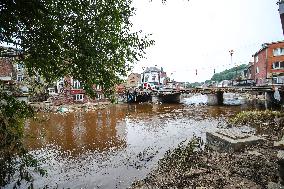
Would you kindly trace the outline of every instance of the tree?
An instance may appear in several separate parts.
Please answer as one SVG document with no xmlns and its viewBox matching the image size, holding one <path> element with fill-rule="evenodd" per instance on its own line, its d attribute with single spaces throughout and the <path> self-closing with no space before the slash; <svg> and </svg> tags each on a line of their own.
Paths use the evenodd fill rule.
<svg viewBox="0 0 284 189">
<path fill-rule="evenodd" d="M 83 83 L 87 92 L 92 93 L 91 87 L 95 84 L 102 86 L 106 93 L 111 93 L 114 85 L 120 81 L 120 76 L 125 76 L 127 71 L 131 69 L 133 63 L 143 57 L 145 48 L 153 44 L 153 41 L 148 39 L 148 35 L 140 37 L 141 32 L 132 32 L 131 29 L 132 24 L 130 19 L 134 14 L 135 9 L 131 6 L 132 0 L 92 0 L 88 1 L 80 0 L 13 0 L 3 0 L 0 6 L 0 42 L 6 42 L 14 45 L 23 50 L 20 58 L 24 63 L 30 75 L 37 73 L 43 76 L 49 81 L 53 81 L 64 76 L 71 76 Z"/>
<path fill-rule="evenodd" d="M 89 94 L 93 94 L 92 88 L 93 84 L 100 85 L 106 94 L 112 94 L 114 85 L 120 82 L 120 76 L 125 76 L 128 70 L 132 68 L 133 63 L 137 61 L 144 56 L 146 48 L 155 43 L 146 35 L 142 36 L 142 32 L 132 32 L 131 27 L 131 18 L 135 13 L 135 9 L 131 6 L 132 0 L 42 0 L 2 0 L 0 6 L 0 43 L 8 43 L 13 45 L 19 49 L 18 60 L 22 62 L 27 69 L 30 76 L 38 74 L 44 77 L 47 82 L 51 82 L 63 76 L 70 76 L 80 81 L 84 84 L 84 88 Z M 16 101 L 11 94 L 2 90 L 0 93 L 0 146 L 0 187 L 8 183 L 17 170 L 20 174 L 19 182 L 22 178 L 30 181 L 30 176 L 24 168 L 32 166 L 42 173 L 33 157 L 29 156 L 24 148 L 22 141 L 23 137 L 23 121 L 33 115 L 31 109 L 24 103 Z M 21 161 L 17 161 L 16 156 L 20 157 Z"/>
</svg>

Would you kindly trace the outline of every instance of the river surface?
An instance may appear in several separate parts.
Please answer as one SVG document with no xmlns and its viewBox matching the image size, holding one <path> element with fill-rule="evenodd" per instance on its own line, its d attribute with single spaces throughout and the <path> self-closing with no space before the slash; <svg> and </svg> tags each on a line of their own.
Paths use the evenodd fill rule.
<svg viewBox="0 0 284 189">
<path fill-rule="evenodd" d="M 159 159 L 162 158 L 166 151 L 177 147 L 180 142 L 190 139 L 195 135 L 204 138 L 206 131 L 213 130 L 219 125 L 224 124 L 227 118 L 243 110 L 247 109 L 247 106 L 210 106 L 193 104 L 188 100 L 181 104 L 163 104 L 159 105 L 147 104 L 131 104 L 112 105 L 105 109 L 92 112 L 80 112 L 64 114 L 54 113 L 40 115 L 38 121 L 30 121 L 27 125 L 25 132 L 30 135 L 27 145 L 30 152 L 40 159 L 44 169 L 46 169 L 48 174 L 46 177 L 35 176 L 34 188 L 40 188 L 47 186 L 51 188 L 126 188 L 130 186 L 132 182 L 138 179 L 143 179 L 150 171 L 156 167 Z"/>
</svg>

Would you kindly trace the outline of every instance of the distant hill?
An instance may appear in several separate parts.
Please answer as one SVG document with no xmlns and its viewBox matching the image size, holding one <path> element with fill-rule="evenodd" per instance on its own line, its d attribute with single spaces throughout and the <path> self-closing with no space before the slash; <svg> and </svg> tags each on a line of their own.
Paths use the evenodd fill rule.
<svg viewBox="0 0 284 189">
<path fill-rule="evenodd" d="M 195 88 L 196 87 L 201 86 L 205 83 L 206 84 L 211 84 L 213 82 L 219 82 L 225 80 L 231 80 L 236 78 L 236 70 L 237 68 L 237 77 L 239 77 L 243 71 L 244 70 L 248 67 L 247 66 L 246 64 L 242 64 L 236 68 L 234 67 L 235 68 L 228 69 L 219 73 L 216 73 L 212 76 L 211 80 L 206 80 L 205 82 L 201 82 L 187 83 L 186 87 L 191 88 L 191 87 Z"/>
<path fill-rule="evenodd" d="M 223 71 L 219 73 L 216 73 L 212 76 L 211 81 L 215 81 L 219 82 L 223 80 L 231 80 L 236 78 L 236 69 L 237 71 L 237 77 L 239 77 L 243 71 L 244 70 L 248 67 L 247 66 L 246 64 L 243 64 L 241 65 L 236 68 L 236 67 Z"/>
</svg>

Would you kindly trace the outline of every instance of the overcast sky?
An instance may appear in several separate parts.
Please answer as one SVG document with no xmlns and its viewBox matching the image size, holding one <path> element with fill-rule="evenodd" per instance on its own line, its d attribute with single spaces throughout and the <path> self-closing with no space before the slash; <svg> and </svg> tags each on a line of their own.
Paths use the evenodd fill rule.
<svg viewBox="0 0 284 189">
<path fill-rule="evenodd" d="M 163 0 L 154 0 L 151 2 L 148 0 L 134 0 L 134 5 L 137 9 L 136 14 L 133 18 L 134 29 L 153 34 L 152 36 L 155 41 L 155 45 L 147 50 L 146 59 L 142 60 L 135 65 L 134 72 L 142 73 L 142 67 L 153 66 L 163 67 L 170 77 L 174 78 L 177 81 L 187 81 L 191 82 L 200 81 L 204 81 L 211 78 L 215 68 L 217 73 L 235 65 L 246 64 L 252 59 L 252 55 L 261 48 L 261 44 L 268 42 L 283 40 L 280 17 L 278 11 L 277 0 L 177 0 L 170 0 L 164 5 L 160 2 Z M 233 59 L 233 65 L 231 62 L 229 50 L 234 50 Z M 194 74 L 197 68 L 197 75 Z"/>
</svg>

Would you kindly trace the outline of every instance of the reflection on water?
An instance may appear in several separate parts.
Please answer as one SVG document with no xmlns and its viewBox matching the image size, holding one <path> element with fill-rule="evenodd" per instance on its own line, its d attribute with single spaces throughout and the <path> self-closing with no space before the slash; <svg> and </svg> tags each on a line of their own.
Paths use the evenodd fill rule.
<svg viewBox="0 0 284 189">
<path fill-rule="evenodd" d="M 111 108 L 90 113 L 79 112 L 61 115 L 62 114 L 44 114 L 44 121 L 38 122 L 31 122 L 29 126 L 27 127 L 26 132 L 33 136 L 27 143 L 28 147 L 32 149 L 37 149 L 48 144 L 52 144 L 60 147 L 64 151 L 68 150 L 78 154 L 87 150 L 91 150 L 104 151 L 111 148 L 119 148 L 125 145 L 124 136 L 120 136 L 125 132 L 120 129 L 125 128 L 125 123 L 124 119 L 127 112 L 121 110 L 117 111 L 115 107 L 111 107 Z M 116 125 L 121 125 L 117 131 Z"/>
<path fill-rule="evenodd" d="M 122 105 L 114 105 L 105 109 L 86 113 L 82 112 L 72 113 L 64 115 L 58 114 L 44 114 L 40 116 L 44 121 L 30 122 L 25 131 L 32 136 L 26 143 L 29 148 L 31 153 L 36 154 L 41 160 L 45 169 L 49 172 L 46 178 L 37 177 L 35 181 L 35 188 L 42 187 L 46 185 L 51 187 L 66 188 L 127 188 L 134 180 L 142 178 L 156 166 L 158 161 L 164 154 L 169 149 L 175 148 L 180 142 L 190 138 L 194 135 L 204 137 L 206 131 L 214 129 L 218 124 L 222 124 L 228 117 L 246 108 L 241 106 L 235 107 L 226 106 L 220 107 L 198 106 L 194 105 L 176 104 L 166 105 L 138 104 L 130 105 L 124 104 Z"/>
</svg>

